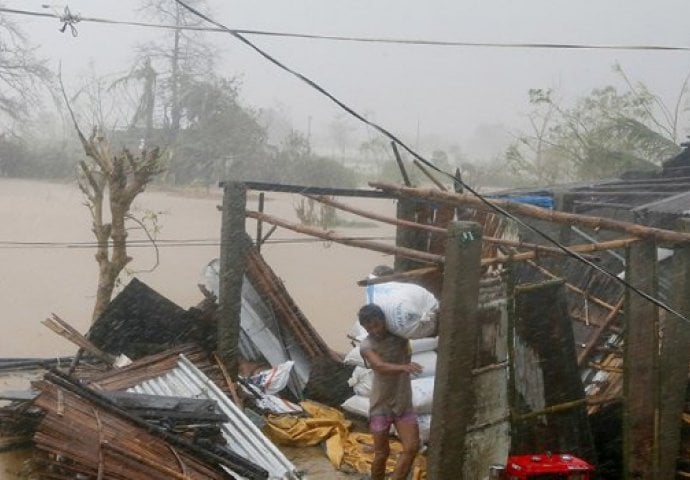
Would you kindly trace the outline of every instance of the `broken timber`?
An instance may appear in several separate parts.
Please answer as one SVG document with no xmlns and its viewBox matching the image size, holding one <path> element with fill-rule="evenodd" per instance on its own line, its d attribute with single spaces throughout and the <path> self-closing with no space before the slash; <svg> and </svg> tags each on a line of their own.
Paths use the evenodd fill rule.
<svg viewBox="0 0 690 480">
<path fill-rule="evenodd" d="M 443 256 L 437 255 L 402 247 L 395 247 L 382 243 L 373 241 L 348 238 L 319 229 L 302 225 L 294 224 L 269 215 L 247 210 L 246 216 L 250 218 L 259 219 L 265 222 L 285 228 L 290 230 L 342 244 L 367 249 L 384 253 L 398 255 L 418 261 L 428 263 L 443 263 Z"/>
<path fill-rule="evenodd" d="M 457 206 L 459 205 L 472 207 L 479 210 L 494 211 L 493 205 L 511 213 L 559 223 L 583 226 L 596 230 L 603 229 L 624 232 L 633 236 L 652 239 L 662 243 L 677 244 L 690 244 L 690 234 L 640 225 L 632 223 L 605 218 L 556 211 L 505 200 L 491 199 L 483 200 L 473 195 L 463 195 L 431 189 L 421 189 L 380 182 L 370 182 L 371 186 L 388 193 L 394 193 L 401 196 L 415 198 Z"/>
<path fill-rule="evenodd" d="M 325 204 L 369 219 L 376 220 L 393 225 L 402 226 L 423 230 L 434 233 L 446 233 L 447 229 L 433 225 L 429 225 L 385 216 L 377 214 L 353 207 L 338 201 L 321 196 L 304 195 L 307 197 Z M 540 253 L 558 255 L 569 255 L 560 248 L 546 246 L 518 241 L 492 237 L 483 237 L 482 241 L 493 244 L 518 248 L 533 250 Z M 636 237 L 627 239 L 619 239 L 603 242 L 568 246 L 568 251 L 580 253 L 589 253 L 613 249 L 624 248 L 631 243 L 637 241 Z"/>
</svg>

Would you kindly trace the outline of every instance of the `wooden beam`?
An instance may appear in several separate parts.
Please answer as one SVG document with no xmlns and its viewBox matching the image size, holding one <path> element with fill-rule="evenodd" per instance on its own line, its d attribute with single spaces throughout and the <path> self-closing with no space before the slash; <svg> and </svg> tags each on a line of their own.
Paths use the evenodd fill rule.
<svg viewBox="0 0 690 480">
<path fill-rule="evenodd" d="M 385 199 L 398 198 L 398 196 L 375 190 L 359 189 L 352 189 L 310 186 L 264 182 L 246 181 L 242 182 L 248 190 L 271 192 L 296 193 L 300 194 L 304 193 L 316 195 L 343 196 L 367 198 L 378 198 Z M 219 186 L 223 187 L 229 182 L 221 182 Z"/>
<path fill-rule="evenodd" d="M 341 210 L 349 212 L 360 216 L 392 225 L 403 226 L 435 233 L 447 234 L 447 229 L 434 225 L 424 224 L 398 218 L 394 218 L 378 214 L 354 207 L 339 201 L 322 196 L 305 195 L 306 197 Z M 512 240 L 490 237 L 483 237 L 481 241 L 493 244 L 532 250 L 549 254 L 562 255 L 568 255 L 559 248 Z M 624 248 L 638 239 L 632 238 L 628 238 L 590 244 L 584 244 L 569 246 L 568 249 L 574 252 L 583 253 L 589 253 L 619 248 Z"/>
<path fill-rule="evenodd" d="M 495 199 L 487 199 L 488 203 L 501 208 L 511 213 L 553 222 L 581 226 L 597 230 L 602 229 L 622 232 L 633 236 L 653 239 L 659 242 L 675 244 L 690 244 L 690 234 L 655 228 L 607 218 L 555 211 L 531 205 Z M 495 209 L 485 203 L 474 195 L 463 195 L 431 189 L 411 188 L 393 184 L 378 182 L 370 182 L 371 186 L 388 193 L 452 205 L 460 205 L 471 206 L 476 209 L 495 213 Z"/>
<path fill-rule="evenodd" d="M 363 248 L 388 254 L 402 256 L 420 262 L 441 264 L 444 261 L 443 256 L 401 247 L 396 247 L 375 241 L 346 238 L 333 233 L 312 227 L 294 224 L 269 215 L 253 211 L 247 211 L 246 215 L 251 218 L 260 219 L 266 223 L 279 226 L 290 230 L 319 238 L 354 247 Z"/>
<path fill-rule="evenodd" d="M 413 163 L 428 179 L 442 191 L 447 191 L 448 189 L 423 165 L 419 161 L 415 159 Z"/>
</svg>

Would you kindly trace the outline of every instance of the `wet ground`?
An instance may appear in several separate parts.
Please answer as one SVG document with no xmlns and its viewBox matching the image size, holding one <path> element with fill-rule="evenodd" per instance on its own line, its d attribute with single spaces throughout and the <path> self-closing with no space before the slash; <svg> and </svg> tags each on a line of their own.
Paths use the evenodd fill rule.
<svg viewBox="0 0 690 480">
<path fill-rule="evenodd" d="M 347 473 L 336 470 L 328 459 L 324 450 L 319 446 L 313 447 L 279 447 L 286 456 L 300 471 L 304 472 L 306 480 L 328 480 L 332 479 L 336 480 L 340 479 L 345 480 L 358 480 L 366 477 L 358 473 Z"/>
</svg>

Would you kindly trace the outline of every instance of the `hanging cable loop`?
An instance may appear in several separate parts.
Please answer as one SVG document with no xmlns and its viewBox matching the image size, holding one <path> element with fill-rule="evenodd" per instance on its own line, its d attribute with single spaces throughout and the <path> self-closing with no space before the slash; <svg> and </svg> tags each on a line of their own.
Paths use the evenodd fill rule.
<svg viewBox="0 0 690 480">
<path fill-rule="evenodd" d="M 64 25 L 58 30 L 62 33 L 65 32 L 68 26 L 69 26 L 71 33 L 73 37 L 78 37 L 78 31 L 75 25 L 81 21 L 81 17 L 79 14 L 73 15 L 67 5 L 64 9 L 64 14 L 59 18 L 60 22 Z"/>
</svg>

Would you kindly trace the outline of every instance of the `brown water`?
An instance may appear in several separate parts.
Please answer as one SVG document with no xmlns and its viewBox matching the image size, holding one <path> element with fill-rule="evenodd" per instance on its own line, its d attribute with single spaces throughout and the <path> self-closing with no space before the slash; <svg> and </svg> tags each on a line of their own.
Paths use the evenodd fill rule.
<svg viewBox="0 0 690 480">
<path fill-rule="evenodd" d="M 74 354 L 75 347 L 39 323 L 53 312 L 84 333 L 88 329 L 93 306 L 97 275 L 94 249 L 88 246 L 8 245 L 7 242 L 59 242 L 76 244 L 93 241 L 89 214 L 80 191 L 73 185 L 0 178 L 0 357 L 51 356 Z M 364 291 L 354 283 L 364 277 L 377 264 L 391 264 L 393 259 L 382 254 L 338 245 L 317 242 L 296 244 L 266 244 L 262 252 L 313 325 L 331 347 L 343 351 L 348 347 L 346 335 L 354 322 L 357 309 L 364 301 Z M 219 255 L 220 213 L 216 208 L 222 201 L 219 192 L 144 192 L 135 203 L 135 210 L 159 212 L 160 240 L 209 240 L 214 246 L 160 246 L 160 266 L 152 273 L 136 273 L 139 279 L 185 309 L 203 299 L 196 285 L 201 282 L 201 273 L 207 262 Z M 295 221 L 293 203 L 300 197 L 284 194 L 271 194 L 267 199 L 265 212 Z M 155 261 L 154 249 L 148 247 L 130 249 L 132 270 L 149 269 Z M 380 226 L 336 229 L 344 235 L 382 236 L 395 234 L 393 226 Z M 349 204 L 369 207 L 381 213 L 394 214 L 394 203 L 389 200 L 347 199 Z M 307 238 L 279 228 L 273 235 L 274 239 Z M 247 231 L 255 232 L 255 222 L 247 220 Z M 248 204 L 248 209 L 256 209 L 256 199 L 251 197 Z M 141 232 L 132 231 L 129 238 L 142 238 Z M 342 219 L 362 220 L 343 213 Z M 123 275 L 126 284 L 132 276 Z"/>
</svg>

